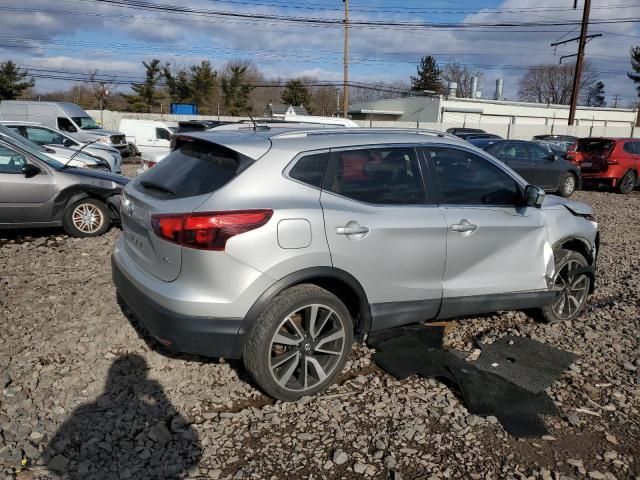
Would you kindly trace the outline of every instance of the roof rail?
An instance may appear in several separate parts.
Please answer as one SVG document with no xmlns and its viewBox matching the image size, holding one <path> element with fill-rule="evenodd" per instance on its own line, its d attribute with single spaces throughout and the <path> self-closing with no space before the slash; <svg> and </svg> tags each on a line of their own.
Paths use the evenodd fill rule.
<svg viewBox="0 0 640 480">
<path fill-rule="evenodd" d="M 435 136 L 445 138 L 460 139 L 454 135 L 444 132 L 432 129 L 404 128 L 394 128 L 392 127 L 382 128 L 359 127 L 361 128 L 329 128 L 308 130 L 302 129 L 278 133 L 272 136 L 272 138 L 279 138 L 309 136 L 337 135 L 344 135 L 385 134 L 389 134 L 396 133 Z"/>
</svg>

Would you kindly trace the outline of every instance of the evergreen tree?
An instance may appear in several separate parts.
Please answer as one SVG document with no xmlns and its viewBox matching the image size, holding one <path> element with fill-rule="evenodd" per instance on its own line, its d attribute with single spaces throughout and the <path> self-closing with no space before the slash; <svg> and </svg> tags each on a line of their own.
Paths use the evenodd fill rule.
<svg viewBox="0 0 640 480">
<path fill-rule="evenodd" d="M 199 107 L 199 111 L 203 112 L 212 112 L 214 103 L 217 96 L 217 72 L 212 67 L 210 61 L 202 61 L 200 65 L 195 65 L 191 66 L 191 76 L 188 85 L 192 100 Z"/>
<path fill-rule="evenodd" d="M 170 65 L 167 64 L 162 67 L 162 75 L 165 79 L 168 93 L 172 102 L 179 103 L 186 103 L 191 101 L 191 95 L 190 80 L 188 72 L 184 70 L 179 70 L 175 75 L 171 72 Z"/>
<path fill-rule="evenodd" d="M 146 70 L 146 78 L 144 83 L 132 84 L 133 95 L 124 95 L 132 111 L 151 112 L 152 108 L 158 104 L 158 98 L 159 94 L 157 88 L 162 72 L 162 68 L 158 59 L 153 59 L 150 63 L 142 62 Z"/>
<path fill-rule="evenodd" d="M 249 110 L 249 97 L 254 88 L 247 80 L 247 65 L 235 64 L 231 64 L 223 76 L 221 84 L 224 95 L 224 103 L 225 109 L 228 114 L 233 116 L 246 115 Z"/>
<path fill-rule="evenodd" d="M 604 85 L 602 81 L 598 81 L 590 87 L 587 93 L 586 106 L 601 107 L 606 105 Z"/>
<path fill-rule="evenodd" d="M 636 46 L 631 48 L 630 52 L 631 60 L 631 64 L 632 68 L 635 73 L 627 73 L 628 77 L 636 84 L 636 89 L 638 93 L 638 97 L 640 97 L 640 46 Z"/>
<path fill-rule="evenodd" d="M 285 104 L 295 106 L 302 106 L 306 109 L 308 113 L 312 113 L 312 97 L 311 93 L 305 84 L 301 79 L 292 79 L 287 82 L 281 95 L 281 99 Z"/>
<path fill-rule="evenodd" d="M 32 78 L 27 78 L 28 73 L 25 71 L 21 71 L 13 61 L 10 60 L 0 63 L 0 100 L 13 100 L 19 97 L 23 91 L 34 86 L 36 81 Z"/>
<path fill-rule="evenodd" d="M 440 94 L 443 90 L 443 87 L 441 79 L 441 71 L 434 57 L 430 56 L 426 56 L 421 59 L 420 65 L 417 68 L 418 77 L 411 76 L 412 90 L 417 91 L 433 91 Z"/>
</svg>

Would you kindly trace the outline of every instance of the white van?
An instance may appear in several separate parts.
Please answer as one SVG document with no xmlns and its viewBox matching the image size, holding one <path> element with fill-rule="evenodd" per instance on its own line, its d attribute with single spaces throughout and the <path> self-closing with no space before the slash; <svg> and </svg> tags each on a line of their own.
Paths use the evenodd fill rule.
<svg viewBox="0 0 640 480">
<path fill-rule="evenodd" d="M 130 144 L 134 154 L 141 154 L 151 149 L 155 151 L 165 149 L 168 155 L 170 144 L 170 139 L 173 132 L 171 128 L 166 124 L 160 121 L 140 119 L 125 119 L 120 120 L 119 130 L 125 134 L 127 142 Z"/>
<path fill-rule="evenodd" d="M 120 133 L 103 129 L 98 125 L 92 117 L 79 106 L 73 103 L 63 102 L 47 102 L 12 100 L 2 100 L 0 104 L 0 120 L 34 122 L 42 124 L 65 132 L 82 142 L 100 142 L 116 148 L 122 153 L 126 153 L 128 146 L 124 135 Z"/>
</svg>

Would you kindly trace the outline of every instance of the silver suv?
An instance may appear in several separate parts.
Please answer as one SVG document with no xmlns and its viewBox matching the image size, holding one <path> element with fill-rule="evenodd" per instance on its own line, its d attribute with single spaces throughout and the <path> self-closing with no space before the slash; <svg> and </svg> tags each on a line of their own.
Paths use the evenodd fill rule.
<svg viewBox="0 0 640 480">
<path fill-rule="evenodd" d="M 431 319 L 441 319 L 509 309 L 537 309 L 547 321 L 575 319 L 594 287 L 598 232 L 589 205 L 546 195 L 488 154 L 450 135 L 430 131 L 385 129 L 296 129 L 259 127 L 227 131 L 194 132 L 178 135 L 174 150 L 166 159 L 126 186 L 121 204 L 122 232 L 112 256 L 113 276 L 120 298 L 162 344 L 178 351 L 230 358 L 241 358 L 259 386 L 274 397 L 288 401 L 319 392 L 332 383 L 343 367 L 354 339 L 363 341 L 370 332 Z"/>
</svg>

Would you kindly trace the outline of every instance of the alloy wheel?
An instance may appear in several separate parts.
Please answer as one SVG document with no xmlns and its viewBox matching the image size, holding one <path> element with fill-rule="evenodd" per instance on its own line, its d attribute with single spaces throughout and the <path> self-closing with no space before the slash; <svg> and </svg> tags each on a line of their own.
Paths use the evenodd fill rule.
<svg viewBox="0 0 640 480">
<path fill-rule="evenodd" d="M 74 226 L 81 232 L 90 234 L 98 231 L 102 226 L 104 222 L 104 217 L 99 208 L 89 203 L 82 203 L 73 210 L 72 219 Z"/>
<path fill-rule="evenodd" d="M 564 185 L 564 192 L 567 196 L 573 193 L 575 189 L 576 183 L 575 177 L 573 175 L 569 175 L 565 180 Z"/>
<path fill-rule="evenodd" d="M 269 371 L 272 377 L 280 387 L 290 391 L 300 392 L 311 389 L 323 381 L 332 374 L 339 364 L 344 353 L 346 333 L 344 323 L 340 316 L 330 307 L 320 304 L 311 304 L 298 309 L 287 316 L 281 321 L 272 338 L 270 346 Z"/>
<path fill-rule="evenodd" d="M 566 320 L 572 318 L 580 309 L 587 298 L 589 285 L 589 277 L 583 273 L 576 275 L 572 273 L 583 265 L 576 260 L 570 260 L 561 267 L 556 276 L 554 289 L 558 294 L 552 304 L 552 308 L 557 317 L 562 320 Z"/>
</svg>

